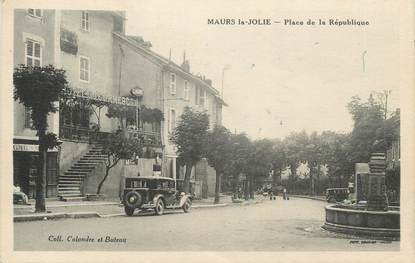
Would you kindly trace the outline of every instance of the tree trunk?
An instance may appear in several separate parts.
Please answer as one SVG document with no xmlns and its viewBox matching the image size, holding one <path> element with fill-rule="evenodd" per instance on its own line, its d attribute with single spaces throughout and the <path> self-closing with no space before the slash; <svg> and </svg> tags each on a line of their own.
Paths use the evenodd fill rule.
<svg viewBox="0 0 415 263">
<path fill-rule="evenodd" d="M 248 177 L 246 181 L 245 179 L 244 186 L 244 194 L 245 200 L 248 200 L 249 198 L 249 182 Z"/>
<path fill-rule="evenodd" d="M 314 188 L 313 173 L 314 167 L 311 167 L 310 170 L 310 195 L 312 196 L 314 193 L 314 189 L 312 188 Z"/>
<path fill-rule="evenodd" d="M 249 177 L 249 195 L 251 199 L 254 199 L 254 176 L 252 175 L 250 176 Z"/>
<path fill-rule="evenodd" d="M 98 186 L 96 194 L 99 195 L 103 184 L 105 180 L 106 180 L 109 175 L 109 172 L 112 167 L 110 166 L 106 166 L 105 176 L 104 177 L 100 182 Z"/>
<path fill-rule="evenodd" d="M 222 173 L 221 171 L 216 171 L 216 176 L 215 189 L 215 193 L 214 204 L 219 204 L 220 200 L 221 185 L 221 181 Z"/>
<path fill-rule="evenodd" d="M 317 183 L 315 184 L 317 196 L 318 195 L 320 194 L 320 171 L 321 167 L 320 169 L 320 164 L 317 164 Z"/>
<path fill-rule="evenodd" d="M 44 142 L 45 130 L 41 131 L 38 131 L 39 143 L 39 161 L 38 168 L 39 166 L 38 173 L 36 179 L 36 195 L 35 212 L 45 212 L 46 210 L 45 200 L 46 186 L 47 161 L 47 149 L 43 144 Z"/>
<path fill-rule="evenodd" d="M 294 195 L 295 193 L 295 183 L 296 169 L 295 165 L 291 164 L 290 163 L 291 176 L 292 184 L 292 189 Z"/>
<path fill-rule="evenodd" d="M 193 164 L 191 163 L 187 163 L 186 166 L 186 170 L 184 179 L 183 184 L 183 189 L 182 189 L 186 194 L 190 193 L 190 181 L 191 173 L 193 166 Z"/>
</svg>

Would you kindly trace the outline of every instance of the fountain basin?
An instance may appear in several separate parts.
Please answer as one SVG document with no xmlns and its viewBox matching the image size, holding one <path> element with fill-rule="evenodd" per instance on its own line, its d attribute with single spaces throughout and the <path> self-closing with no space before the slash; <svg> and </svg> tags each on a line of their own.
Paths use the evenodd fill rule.
<svg viewBox="0 0 415 263">
<path fill-rule="evenodd" d="M 388 211 L 366 211 L 363 207 L 355 206 L 344 206 L 333 204 L 325 207 L 326 217 L 326 221 L 322 228 L 330 231 L 360 236 L 393 239 L 395 240 L 400 238 L 400 212 L 398 207 L 390 207 Z"/>
</svg>

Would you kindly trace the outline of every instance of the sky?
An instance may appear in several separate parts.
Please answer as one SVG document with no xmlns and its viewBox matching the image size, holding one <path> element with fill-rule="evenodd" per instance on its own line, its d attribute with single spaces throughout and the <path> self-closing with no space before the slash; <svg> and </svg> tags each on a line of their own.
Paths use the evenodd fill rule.
<svg viewBox="0 0 415 263">
<path fill-rule="evenodd" d="M 192 73 L 199 73 L 213 80 L 213 86 L 221 92 L 222 71 L 226 64 L 231 66 L 224 73 L 223 97 L 229 106 L 223 109 L 223 124 L 233 132 L 246 132 L 252 139 L 283 137 L 294 131 L 300 131 L 304 129 L 308 132 L 330 130 L 338 132 L 350 132 L 353 124 L 346 107 L 352 96 L 357 95 L 367 100 L 371 91 L 391 90 L 389 101 L 389 111 L 399 107 L 399 28 L 398 21 L 399 11 L 391 1 L 363 1 L 343 3 L 342 1 L 314 1 L 309 6 L 300 1 L 219 1 L 215 0 L 203 5 L 201 1 L 193 1 L 183 0 L 168 4 L 162 1 L 130 1 L 125 6 L 127 18 L 126 34 L 138 35 L 151 42 L 153 50 L 166 57 L 171 53 L 173 61 L 181 65 L 184 51 L 189 60 Z M 208 18 L 240 18 L 246 20 L 250 18 L 270 18 L 272 22 L 281 21 L 268 26 L 208 25 Z M 347 18 L 370 22 L 368 26 L 306 26 L 307 19 L 318 20 L 338 19 L 343 20 Z M 284 25 L 284 19 L 303 21 L 305 25 Z"/>
</svg>

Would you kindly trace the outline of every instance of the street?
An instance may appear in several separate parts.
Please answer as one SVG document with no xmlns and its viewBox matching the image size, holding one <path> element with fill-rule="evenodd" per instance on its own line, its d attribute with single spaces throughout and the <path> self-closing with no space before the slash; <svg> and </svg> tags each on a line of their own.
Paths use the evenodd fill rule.
<svg viewBox="0 0 415 263">
<path fill-rule="evenodd" d="M 319 228 L 324 222 L 324 212 L 325 202 L 298 198 L 292 198 L 288 201 L 284 201 L 280 196 L 274 201 L 267 200 L 258 204 L 229 206 L 205 209 L 193 209 L 189 214 L 185 214 L 182 210 L 168 211 L 162 216 L 155 216 L 151 213 L 143 213 L 131 217 L 123 216 L 103 218 L 77 219 L 68 219 L 14 223 L 15 250 L 111 250 L 158 251 L 162 250 L 175 251 L 196 251 L 200 250 L 221 251 L 282 251 L 361 250 L 399 250 L 399 242 L 370 241 L 366 239 L 347 236 L 328 232 Z"/>
</svg>

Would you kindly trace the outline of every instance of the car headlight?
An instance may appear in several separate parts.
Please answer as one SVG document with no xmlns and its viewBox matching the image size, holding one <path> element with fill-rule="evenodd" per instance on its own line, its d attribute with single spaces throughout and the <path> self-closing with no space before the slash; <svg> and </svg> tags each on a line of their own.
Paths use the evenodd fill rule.
<svg viewBox="0 0 415 263">
<path fill-rule="evenodd" d="M 129 199 L 130 204 L 131 203 L 134 203 L 136 201 L 136 197 L 135 196 L 131 196 Z"/>
</svg>

